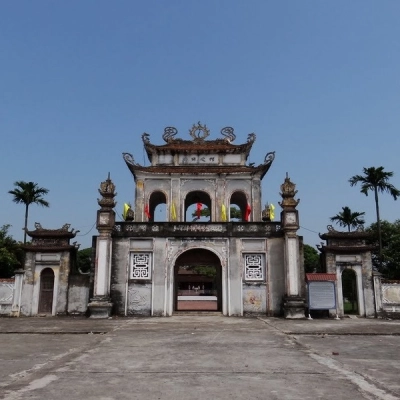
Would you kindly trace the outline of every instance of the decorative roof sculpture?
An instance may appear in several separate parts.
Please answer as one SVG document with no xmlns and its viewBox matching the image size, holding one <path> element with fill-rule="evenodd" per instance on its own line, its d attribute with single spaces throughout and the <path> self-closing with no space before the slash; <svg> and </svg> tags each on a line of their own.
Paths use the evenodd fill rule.
<svg viewBox="0 0 400 400">
<path fill-rule="evenodd" d="M 115 186 L 111 179 L 110 178 L 110 174 L 109 172 L 108 177 L 105 181 L 101 182 L 100 187 L 98 190 L 102 197 L 101 199 L 97 199 L 98 203 L 100 206 L 102 211 L 106 211 L 110 210 L 115 207 L 116 203 L 114 199 L 114 198 L 117 194 L 115 191 Z"/>
<path fill-rule="evenodd" d="M 177 138 L 178 130 L 174 127 L 169 126 L 165 128 L 162 137 L 166 144 L 160 145 L 151 144 L 149 133 L 143 133 L 141 138 L 151 166 L 146 167 L 136 163 L 131 153 L 123 153 L 123 158 L 134 176 L 138 171 L 156 174 L 174 173 L 179 174 L 223 174 L 248 173 L 252 175 L 257 174 L 262 178 L 271 166 L 275 156 L 275 152 L 269 152 L 266 156 L 263 163 L 257 166 L 252 163 L 246 166 L 246 162 L 253 144 L 257 138 L 253 132 L 248 135 L 247 142 L 237 145 L 232 143 L 236 138 L 233 128 L 228 126 L 221 129 L 222 138 L 211 140 L 207 140 L 210 134 L 210 129 L 199 121 L 188 130 L 192 140 L 185 140 Z"/>
<path fill-rule="evenodd" d="M 280 194 L 282 198 L 282 202 L 279 202 L 280 206 L 283 208 L 291 209 L 295 209 L 300 201 L 300 199 L 296 200 L 294 198 L 298 191 L 294 189 L 297 185 L 290 181 L 290 179 L 288 175 L 288 173 L 286 173 L 286 177 L 283 184 L 281 186 L 281 192 Z"/>
</svg>

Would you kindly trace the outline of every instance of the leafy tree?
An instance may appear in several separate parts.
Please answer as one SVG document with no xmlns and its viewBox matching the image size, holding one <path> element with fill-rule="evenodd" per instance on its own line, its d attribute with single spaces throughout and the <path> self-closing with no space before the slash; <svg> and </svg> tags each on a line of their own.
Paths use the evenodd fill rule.
<svg viewBox="0 0 400 400">
<path fill-rule="evenodd" d="M 14 270 L 22 265 L 24 253 L 21 247 L 21 244 L 14 240 L 8 232 L 10 225 L 3 225 L 0 229 L 0 277 L 4 278 L 8 278 L 14 276 Z"/>
<path fill-rule="evenodd" d="M 318 252 L 314 247 L 310 246 L 311 245 L 304 244 L 303 248 L 304 260 L 304 264 L 305 272 L 307 273 L 318 272 L 321 270 L 320 263 L 320 256 Z"/>
<path fill-rule="evenodd" d="M 24 235 L 24 245 L 26 242 L 27 228 L 28 222 L 28 218 L 29 206 L 32 204 L 36 204 L 40 205 L 44 207 L 49 207 L 49 203 L 43 199 L 43 195 L 45 195 L 50 191 L 45 188 L 39 187 L 37 183 L 31 182 L 19 181 L 14 182 L 15 190 L 11 190 L 7 193 L 14 195 L 13 201 L 18 204 L 21 203 L 25 205 L 25 212 Z"/>
<path fill-rule="evenodd" d="M 84 248 L 86 249 L 78 250 L 77 255 L 77 266 L 79 271 L 85 273 L 89 272 L 91 268 L 92 262 L 92 248 Z"/>
<path fill-rule="evenodd" d="M 352 212 L 350 208 L 346 206 L 342 207 L 342 211 L 329 219 L 333 222 L 337 222 L 340 226 L 347 227 L 349 232 L 351 231 L 351 228 L 356 228 L 360 225 L 364 225 L 365 221 L 362 217 L 365 213 L 366 212 Z"/>
<path fill-rule="evenodd" d="M 379 246 L 379 258 L 382 263 L 382 241 L 380 217 L 379 202 L 378 193 L 388 192 L 396 201 L 400 195 L 400 191 L 391 184 L 390 185 L 389 180 L 395 173 L 384 171 L 384 167 L 381 166 L 377 168 L 373 167 L 367 168 L 363 168 L 363 175 L 355 175 L 349 179 L 350 185 L 353 186 L 359 183 L 361 184 L 361 192 L 367 196 L 369 191 L 372 191 L 374 194 L 376 210 L 376 214 Z"/>
<path fill-rule="evenodd" d="M 382 250 L 382 254 L 381 258 L 378 250 L 372 252 L 372 260 L 374 268 L 380 272 L 388 279 L 400 279 L 400 220 L 397 220 L 393 223 L 383 220 L 380 225 L 381 230 Z M 377 223 L 373 223 L 365 230 L 372 235 L 371 243 L 376 245 L 379 241 L 378 227 Z"/>
</svg>

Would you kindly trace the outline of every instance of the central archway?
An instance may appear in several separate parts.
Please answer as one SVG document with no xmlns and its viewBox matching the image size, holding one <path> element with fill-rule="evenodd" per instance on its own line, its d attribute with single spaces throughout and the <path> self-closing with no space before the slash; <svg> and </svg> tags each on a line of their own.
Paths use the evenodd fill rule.
<svg viewBox="0 0 400 400">
<path fill-rule="evenodd" d="M 174 268 L 174 311 L 222 311 L 222 269 L 220 260 L 213 252 L 203 249 L 191 249 L 180 255 L 176 261 Z"/>
</svg>

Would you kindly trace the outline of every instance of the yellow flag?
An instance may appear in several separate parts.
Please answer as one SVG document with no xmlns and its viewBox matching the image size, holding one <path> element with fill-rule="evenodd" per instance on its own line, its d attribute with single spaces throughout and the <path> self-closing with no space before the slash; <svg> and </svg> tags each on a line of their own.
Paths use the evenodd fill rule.
<svg viewBox="0 0 400 400">
<path fill-rule="evenodd" d="M 269 207 L 270 211 L 270 219 L 271 221 L 274 220 L 275 216 L 274 209 L 275 211 L 275 206 L 272 204 L 271 203 Z"/>
<path fill-rule="evenodd" d="M 171 217 L 173 221 L 175 221 L 177 217 L 176 212 L 176 211 L 174 203 L 172 203 L 171 208 Z"/>
<path fill-rule="evenodd" d="M 128 203 L 124 203 L 124 206 L 122 216 L 125 221 L 126 219 L 127 213 L 130 208 L 131 208 L 129 204 Z"/>
<path fill-rule="evenodd" d="M 223 204 L 222 203 L 221 212 L 221 217 L 222 221 L 227 221 L 226 208 L 227 207 Z"/>
</svg>

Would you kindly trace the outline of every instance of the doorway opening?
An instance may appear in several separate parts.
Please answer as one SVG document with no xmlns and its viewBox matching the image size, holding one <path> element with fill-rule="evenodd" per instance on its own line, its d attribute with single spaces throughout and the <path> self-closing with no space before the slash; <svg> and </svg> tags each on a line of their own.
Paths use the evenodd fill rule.
<svg viewBox="0 0 400 400">
<path fill-rule="evenodd" d="M 53 303 L 54 291 L 54 271 L 50 268 L 46 268 L 41 272 L 40 279 L 40 291 L 38 312 L 45 314 L 52 314 Z"/>
<path fill-rule="evenodd" d="M 358 298 L 357 287 L 357 277 L 355 271 L 351 269 L 345 269 L 342 273 L 342 282 L 343 302 L 344 314 L 359 314 Z"/>
<path fill-rule="evenodd" d="M 187 251 L 178 257 L 174 269 L 175 294 L 174 297 L 174 311 L 222 311 L 222 270 L 220 260 L 213 252 L 202 249 L 193 249 Z"/>
</svg>

